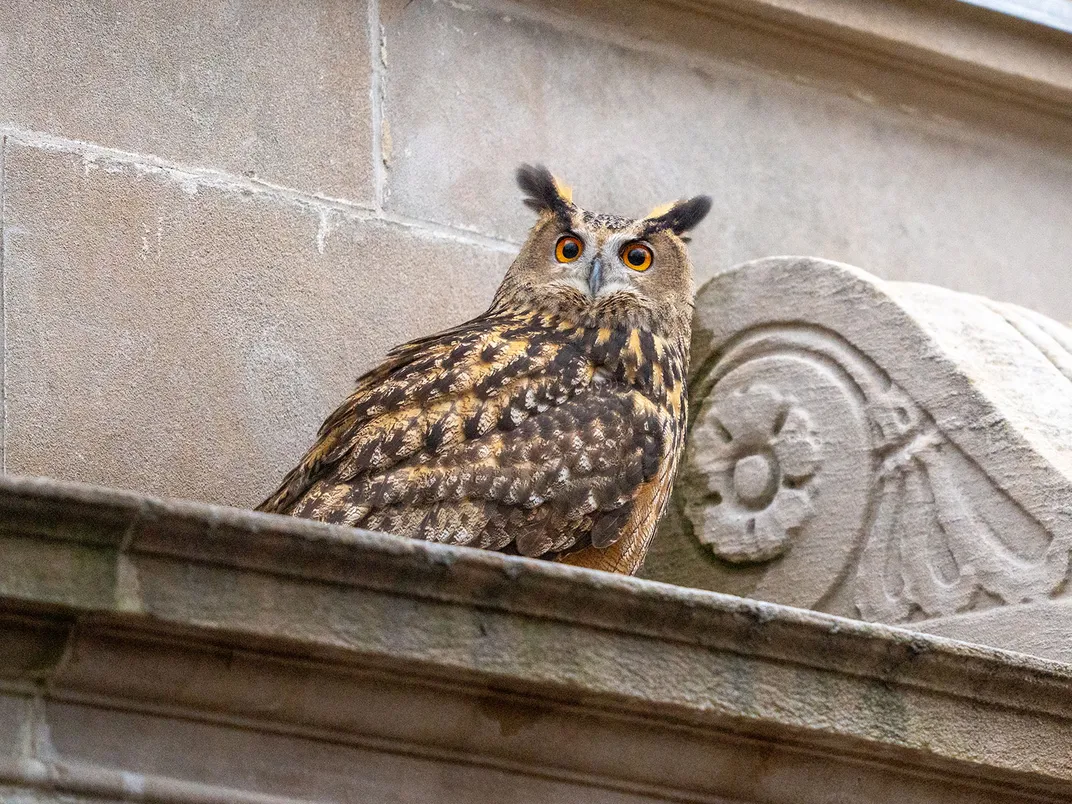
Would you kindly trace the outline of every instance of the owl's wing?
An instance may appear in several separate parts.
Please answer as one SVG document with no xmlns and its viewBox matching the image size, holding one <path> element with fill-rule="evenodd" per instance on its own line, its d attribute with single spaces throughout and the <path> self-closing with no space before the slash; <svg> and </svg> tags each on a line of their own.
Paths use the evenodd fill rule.
<svg viewBox="0 0 1072 804">
<path fill-rule="evenodd" d="M 550 321 L 514 320 L 485 321 L 401 348 L 391 361 L 363 378 L 352 396 L 326 421 L 316 445 L 260 510 L 275 511 L 439 541 L 539 555 L 613 543 L 634 517 L 633 501 L 657 480 L 664 466 L 672 425 L 665 413 L 640 394 L 612 381 L 593 381 L 595 367 Z"/>
<path fill-rule="evenodd" d="M 403 344 L 390 351 L 386 360 L 358 379 L 352 395 L 323 422 L 314 445 L 283 481 L 279 489 L 258 506 L 257 510 L 289 514 L 314 483 L 331 473 L 351 480 L 366 472 L 384 469 L 435 447 L 438 439 L 445 445 L 462 439 L 457 432 L 460 410 L 485 397 L 476 411 L 488 417 L 502 408 L 512 386 L 530 370 L 543 370 L 560 352 L 550 333 L 535 340 L 525 337 L 535 330 L 533 321 L 506 317 L 492 321 L 480 317 L 450 330 Z M 482 429 L 487 422 L 471 423 L 466 439 L 478 424 Z"/>
<path fill-rule="evenodd" d="M 598 549 L 591 546 L 573 551 L 559 557 L 563 563 L 611 572 L 634 574 L 641 566 L 650 541 L 654 535 L 657 524 L 668 502 L 678 461 L 683 435 L 679 429 L 674 431 L 675 442 L 662 464 L 657 477 L 639 487 L 630 507 L 629 517 L 622 527 L 619 538 L 606 549 Z"/>
</svg>

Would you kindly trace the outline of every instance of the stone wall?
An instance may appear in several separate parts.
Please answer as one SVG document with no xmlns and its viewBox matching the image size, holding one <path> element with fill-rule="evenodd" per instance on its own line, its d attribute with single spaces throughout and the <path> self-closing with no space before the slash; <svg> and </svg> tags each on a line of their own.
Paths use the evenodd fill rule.
<svg viewBox="0 0 1072 804">
<path fill-rule="evenodd" d="M 694 241 L 701 281 L 744 259 L 801 252 L 851 262 L 886 278 L 928 281 L 1033 307 L 1065 321 L 1072 317 L 1072 113 L 1068 36 L 953 2 L 750 0 L 742 2 L 429 2 L 425 0 L 228 0 L 158 4 L 133 0 L 61 3 L 14 0 L 0 5 L 0 225 L 3 235 L 3 469 L 243 506 L 257 502 L 308 443 L 321 419 L 390 345 L 477 313 L 485 305 L 529 222 L 510 175 L 519 161 L 544 161 L 574 185 L 582 204 L 632 215 L 687 193 L 710 192 L 716 208 Z"/>
</svg>

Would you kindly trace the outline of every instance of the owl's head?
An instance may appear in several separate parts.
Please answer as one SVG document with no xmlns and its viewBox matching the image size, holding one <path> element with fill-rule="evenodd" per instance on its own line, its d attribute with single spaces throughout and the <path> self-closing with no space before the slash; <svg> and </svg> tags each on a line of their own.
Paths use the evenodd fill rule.
<svg viewBox="0 0 1072 804">
<path fill-rule="evenodd" d="M 661 329 L 687 326 L 694 294 L 693 273 L 684 235 L 706 216 L 712 204 L 709 196 L 700 196 L 667 205 L 638 220 L 593 213 L 574 204 L 571 192 L 544 167 L 523 165 L 517 172 L 518 183 L 526 196 L 524 203 L 540 214 L 496 297 L 497 303 L 534 305 L 567 315 L 574 314 L 604 325 L 610 317 L 624 318 L 629 324 Z"/>
</svg>

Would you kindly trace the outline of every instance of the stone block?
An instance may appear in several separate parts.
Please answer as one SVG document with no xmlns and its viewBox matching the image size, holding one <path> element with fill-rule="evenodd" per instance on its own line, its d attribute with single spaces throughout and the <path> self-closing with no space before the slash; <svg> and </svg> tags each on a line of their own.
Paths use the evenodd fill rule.
<svg viewBox="0 0 1072 804">
<path fill-rule="evenodd" d="M 50 587 L 58 592 L 56 603 L 99 605 L 115 598 L 115 558 L 112 552 L 82 545 L 76 553 L 59 549 L 56 544 L 18 537 L 5 537 L 0 542 L 0 582 L 12 590 L 16 597 L 31 596 L 43 588 Z M 5 667 L 6 651 L 0 651 L 0 675 L 4 675 Z M 51 652 L 46 649 L 41 660 L 47 660 Z M 24 661 L 29 661 L 31 656 L 24 656 Z"/>
<path fill-rule="evenodd" d="M 356 376 L 380 361 L 389 347 L 471 317 L 487 305 L 510 256 L 394 224 L 359 219 L 289 202 L 273 194 L 240 194 L 198 185 L 188 176 L 21 146 L 8 138 L 6 152 L 5 215 L 7 469 L 243 506 L 257 503 L 310 444 L 321 419 L 346 396 Z"/>
<path fill-rule="evenodd" d="M 331 0 L 152 3 L 143 0 L 55 3 L 15 0 L 0 5 L 0 126 L 7 125 L 250 176 L 312 192 L 369 202 L 372 197 L 369 25 L 364 1 Z"/>
<path fill-rule="evenodd" d="M 925 281 L 1029 305 L 1065 321 L 1072 316 L 1072 278 L 1065 256 L 1072 247 L 1072 161 L 1067 149 L 995 128 L 962 126 L 935 115 L 912 114 L 859 92 L 860 97 L 776 75 L 780 68 L 791 72 L 799 46 L 777 40 L 786 64 L 747 68 L 712 55 L 737 30 L 706 21 L 706 53 L 658 45 L 659 31 L 606 23 L 604 16 L 586 15 L 586 2 L 555 20 L 507 5 L 389 1 L 383 4 L 388 76 L 385 112 L 390 131 L 389 206 L 402 213 L 519 240 L 532 219 L 505 175 L 520 161 L 543 161 L 574 187 L 578 201 L 590 209 L 638 215 L 667 200 L 706 191 L 715 197 L 713 212 L 695 233 L 694 252 L 701 280 L 742 261 L 778 254 L 809 254 L 854 263 L 886 278 Z M 926 81 L 912 91 L 941 110 L 944 100 Z M 686 24 L 669 9 L 662 27 Z M 696 31 L 679 30 L 680 40 L 696 40 Z"/>
<path fill-rule="evenodd" d="M 1057 599 L 1014 605 L 998 606 L 981 611 L 970 611 L 963 614 L 918 621 L 912 624 L 914 630 L 978 644 L 996 645 L 1008 650 L 1039 656 L 1072 665 L 1072 604 L 1066 595 Z"/>
<path fill-rule="evenodd" d="M 0 800 L 7 804 L 123 804 L 122 799 L 117 798 L 100 796 L 93 793 L 84 796 L 80 795 L 74 795 L 68 792 L 59 793 L 48 790 L 34 790 L 8 785 L 0 785 Z"/>
<path fill-rule="evenodd" d="M 643 804 L 656 798 L 560 778 L 518 777 L 512 768 L 481 767 L 481 761 L 469 765 L 460 755 L 422 756 L 420 750 L 382 750 L 375 740 L 364 746 L 333 740 L 270 733 L 267 729 L 245 728 L 77 704 L 51 703 L 46 711 L 53 745 L 63 762 L 115 771 L 148 781 L 147 785 L 182 789 L 183 781 L 214 792 L 213 800 L 260 801 L 256 794 L 293 797 L 286 801 L 349 801 L 382 804 L 427 801 L 487 804 L 509 801 L 519 804 L 564 804 L 581 800 L 602 804 Z"/>
</svg>

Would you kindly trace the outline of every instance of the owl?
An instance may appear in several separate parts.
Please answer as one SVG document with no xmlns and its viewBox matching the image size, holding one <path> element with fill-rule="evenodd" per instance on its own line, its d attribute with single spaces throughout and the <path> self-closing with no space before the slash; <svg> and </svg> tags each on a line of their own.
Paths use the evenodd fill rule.
<svg viewBox="0 0 1072 804">
<path fill-rule="evenodd" d="M 395 348 L 384 362 L 360 378 L 352 395 L 324 421 L 314 445 L 258 510 L 365 528 L 419 539 L 506 552 L 621 573 L 637 572 L 666 504 L 682 450 L 686 423 L 686 377 L 694 285 L 685 234 L 705 217 L 712 203 L 707 195 L 676 202 L 637 220 L 588 212 L 573 203 L 571 192 L 542 167 L 521 166 L 516 179 L 538 218 L 485 313 L 468 322 Z"/>
</svg>

